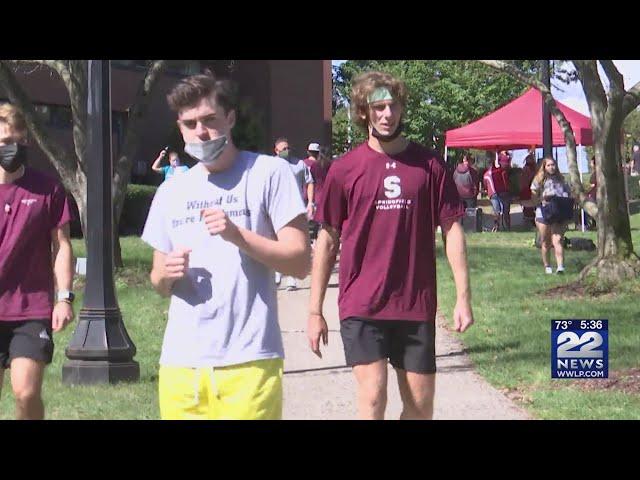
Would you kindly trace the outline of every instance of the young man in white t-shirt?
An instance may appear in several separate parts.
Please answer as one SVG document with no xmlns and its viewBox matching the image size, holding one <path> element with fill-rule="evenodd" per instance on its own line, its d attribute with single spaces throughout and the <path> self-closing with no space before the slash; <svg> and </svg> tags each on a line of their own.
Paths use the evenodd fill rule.
<svg viewBox="0 0 640 480">
<path fill-rule="evenodd" d="M 301 278 L 306 276 L 310 267 L 310 254 L 305 211 L 295 180 L 286 161 L 237 149 L 230 134 L 236 119 L 236 101 L 233 86 L 226 80 L 218 80 L 208 75 L 198 75 L 181 80 L 168 95 L 169 106 L 177 113 L 179 127 L 185 143 L 185 152 L 199 162 L 191 170 L 160 186 L 153 201 L 142 238 L 155 249 L 151 279 L 154 288 L 163 296 L 172 296 L 160 362 L 159 388 L 160 410 L 162 419 L 280 419 L 282 414 L 282 378 L 284 353 L 277 315 L 276 287 L 273 281 L 274 270 Z"/>
</svg>

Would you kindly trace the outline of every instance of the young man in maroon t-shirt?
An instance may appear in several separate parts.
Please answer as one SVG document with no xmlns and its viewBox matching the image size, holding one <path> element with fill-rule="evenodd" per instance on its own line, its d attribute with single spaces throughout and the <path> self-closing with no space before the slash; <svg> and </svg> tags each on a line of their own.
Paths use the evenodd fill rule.
<svg viewBox="0 0 640 480">
<path fill-rule="evenodd" d="M 308 335 L 311 349 L 320 357 L 320 339 L 327 345 L 328 331 L 322 308 L 328 281 L 335 261 L 340 239 L 342 243 L 339 277 L 339 312 L 342 336 L 347 364 L 352 367 L 358 384 L 358 417 L 365 419 L 383 419 L 386 405 L 388 360 L 396 368 L 403 405 L 402 419 L 428 419 L 432 417 L 436 367 L 435 360 L 436 271 L 435 266 L 435 231 L 439 224 L 446 240 L 446 253 L 454 275 L 457 292 L 457 301 L 453 314 L 455 329 L 462 333 L 473 323 L 464 234 L 459 220 L 465 212 L 451 174 L 440 157 L 434 152 L 401 136 L 403 112 L 406 104 L 406 86 L 387 73 L 369 72 L 355 78 L 351 102 L 358 124 L 368 131 L 368 140 L 333 163 L 326 179 L 316 218 L 322 224 L 313 259 Z"/>
<path fill-rule="evenodd" d="M 0 105 L 0 390 L 2 385 L 5 369 L 10 368 L 12 388 L 16 403 L 16 418 L 21 419 L 44 419 L 44 407 L 41 394 L 44 369 L 52 360 L 54 346 L 51 333 L 61 331 L 75 317 L 72 306 L 73 256 L 69 232 L 70 210 L 64 190 L 58 181 L 25 166 L 26 154 L 26 126 L 23 114 L 11 105 Z M 54 307 L 54 280 L 58 290 Z"/>
</svg>

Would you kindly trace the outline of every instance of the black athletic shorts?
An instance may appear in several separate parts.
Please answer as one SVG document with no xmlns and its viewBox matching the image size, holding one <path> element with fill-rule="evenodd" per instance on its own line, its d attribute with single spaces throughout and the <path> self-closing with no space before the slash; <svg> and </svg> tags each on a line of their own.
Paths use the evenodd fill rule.
<svg viewBox="0 0 640 480">
<path fill-rule="evenodd" d="M 351 317 L 340 322 L 340 328 L 345 354 L 346 362 L 348 366 L 372 363 L 387 358 L 394 368 L 416 373 L 432 374 L 436 372 L 435 351 L 435 321 L 424 322 L 397 320 L 373 320 Z"/>
<path fill-rule="evenodd" d="M 11 361 L 15 358 L 23 357 L 28 358 L 48 364 L 52 361 L 54 346 L 52 335 L 51 320 L 46 320 L 6 321 L 0 321 L 0 368 L 5 369 L 10 367 Z"/>
</svg>

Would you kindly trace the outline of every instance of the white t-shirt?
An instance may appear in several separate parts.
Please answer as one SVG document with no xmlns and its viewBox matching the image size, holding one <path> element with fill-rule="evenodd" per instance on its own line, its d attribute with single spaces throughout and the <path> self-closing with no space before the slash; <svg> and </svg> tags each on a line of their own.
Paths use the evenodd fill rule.
<svg viewBox="0 0 640 480">
<path fill-rule="evenodd" d="M 287 161 L 287 162 L 296 180 L 301 197 L 304 197 L 304 191 L 306 186 L 310 183 L 315 183 L 309 168 L 304 161 L 305 160 L 301 160 Z"/>
<path fill-rule="evenodd" d="M 183 367 L 215 367 L 233 365 L 261 359 L 284 358 L 281 334 L 278 322 L 276 288 L 271 269 L 242 252 L 238 247 L 216 235 L 210 235 L 201 219 L 201 209 L 221 207 L 235 224 L 271 239 L 276 239 L 276 233 L 296 217 L 305 213 L 296 182 L 288 163 L 283 159 L 241 151 L 231 168 L 221 173 L 209 174 L 199 165 L 161 185 L 154 198 L 141 239 L 157 250 L 168 253 L 180 247 L 191 248 L 188 276 L 174 283 L 160 361 L 160 365 Z"/>
</svg>

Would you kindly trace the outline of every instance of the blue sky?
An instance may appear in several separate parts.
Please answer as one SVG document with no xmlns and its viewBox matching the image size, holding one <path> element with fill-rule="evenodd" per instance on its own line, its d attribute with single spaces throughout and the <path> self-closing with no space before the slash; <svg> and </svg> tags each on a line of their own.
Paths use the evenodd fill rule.
<svg viewBox="0 0 640 480">
<path fill-rule="evenodd" d="M 554 86 L 553 91 L 554 97 L 566 105 L 586 115 L 589 115 L 588 108 L 581 85 L 577 82 L 570 85 L 558 85 L 562 91 Z M 640 81 L 640 60 L 614 60 L 614 63 L 622 74 L 624 78 L 625 88 L 630 88 L 636 83 Z M 336 67 L 347 60 L 332 60 L 332 64 Z M 606 82 L 606 77 L 602 71 L 600 71 L 601 78 Z"/>
</svg>

